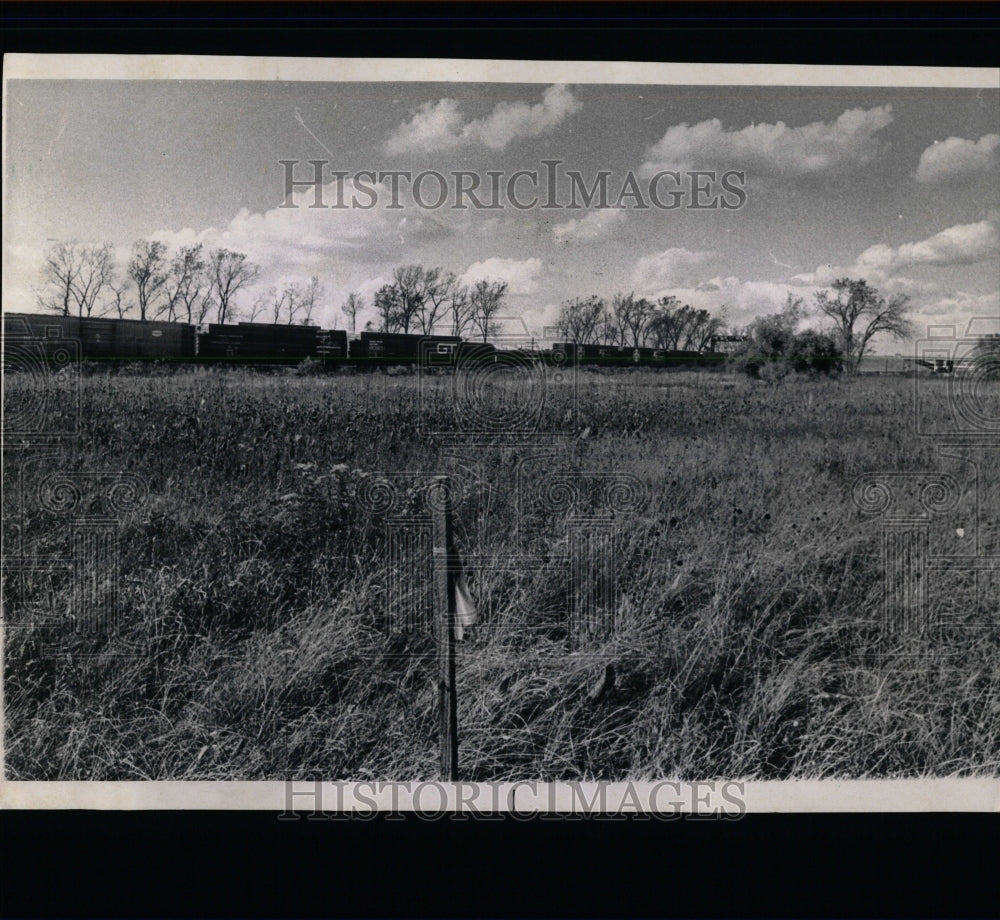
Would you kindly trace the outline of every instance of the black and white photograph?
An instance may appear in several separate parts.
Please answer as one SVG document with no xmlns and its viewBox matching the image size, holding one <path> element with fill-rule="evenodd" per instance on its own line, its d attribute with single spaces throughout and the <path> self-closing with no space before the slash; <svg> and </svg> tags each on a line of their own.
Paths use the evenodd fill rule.
<svg viewBox="0 0 1000 920">
<path fill-rule="evenodd" d="M 173 58 L 8 55 L 3 83 L 3 773 L 7 784 L 267 781 L 279 808 L 313 782 L 378 783 L 557 784 L 545 808 L 593 806 L 595 791 L 615 783 L 639 809 L 745 810 L 744 785 L 767 781 L 774 802 L 797 781 L 977 781 L 995 794 L 1000 767 L 1000 79 L 990 69 Z"/>
</svg>

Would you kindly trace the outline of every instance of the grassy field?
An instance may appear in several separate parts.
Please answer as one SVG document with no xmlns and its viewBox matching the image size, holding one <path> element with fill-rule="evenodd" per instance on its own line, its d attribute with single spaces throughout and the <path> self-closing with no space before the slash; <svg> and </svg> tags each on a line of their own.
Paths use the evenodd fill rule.
<svg viewBox="0 0 1000 920">
<path fill-rule="evenodd" d="M 554 779 L 860 777 L 997 774 L 1000 765 L 1000 574 L 936 571 L 927 591 L 930 612 L 950 624 L 943 635 L 883 640 L 881 524 L 851 501 L 856 477 L 886 471 L 954 474 L 959 500 L 931 520 L 930 551 L 939 555 L 1000 555 L 1000 455 L 975 453 L 979 473 L 915 433 L 913 379 L 883 378 L 848 381 L 791 379 L 772 385 L 716 373 L 581 373 L 576 395 L 566 382 L 548 388 L 538 427 L 555 454 L 525 469 L 590 482 L 630 474 L 648 491 L 643 505 L 614 515 L 615 629 L 604 638 L 571 645 L 565 620 L 572 590 L 599 592 L 600 585 L 569 586 L 563 566 L 570 514 L 600 514 L 600 487 L 584 488 L 574 508 L 542 514 L 527 501 L 515 516 L 516 451 L 487 435 L 466 438 L 490 470 L 484 490 L 467 494 L 457 510 L 456 533 L 465 556 L 531 559 L 519 566 L 483 565 L 468 573 L 483 619 L 458 647 L 461 778 L 481 781 L 526 777 Z M 313 775 L 345 779 L 430 779 L 437 771 L 433 637 L 385 626 L 386 599 L 393 576 L 384 523 L 365 509 L 376 472 L 459 473 L 458 461 L 422 430 L 450 425 L 453 379 L 382 375 L 307 377 L 192 371 L 174 375 L 97 373 L 80 380 L 80 436 L 29 463 L 10 452 L 4 467 L 4 555 L 20 540 L 25 557 L 71 559 L 73 522 L 37 507 L 39 485 L 51 471 L 139 476 L 149 492 L 140 508 L 118 515 L 120 634 L 93 637 L 73 631 L 73 581 L 65 564 L 5 567 L 5 769 L 15 779 L 268 779 Z M 949 417 L 946 383 L 926 378 L 922 411 L 943 426 Z M 37 382 L 11 375 L 5 382 L 7 411 L 37 401 Z M 73 382 L 65 380 L 45 408 L 56 427 L 73 419 Z M 486 403 L 517 405 L 518 388 L 503 378 L 483 390 Z M 593 693 L 610 662 L 615 679 Z M 985 395 L 999 418 L 1000 388 Z"/>
</svg>

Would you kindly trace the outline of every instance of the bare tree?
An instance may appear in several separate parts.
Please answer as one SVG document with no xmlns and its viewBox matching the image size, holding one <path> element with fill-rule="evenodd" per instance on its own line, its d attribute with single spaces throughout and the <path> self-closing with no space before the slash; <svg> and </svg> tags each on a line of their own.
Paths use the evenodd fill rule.
<svg viewBox="0 0 1000 920">
<path fill-rule="evenodd" d="M 247 313 L 247 321 L 253 323 L 266 314 L 268 310 L 269 298 L 274 289 L 272 288 L 266 292 L 258 294 L 248 312 Z"/>
<path fill-rule="evenodd" d="M 606 310 L 605 300 L 595 295 L 585 298 L 575 298 L 564 303 L 556 323 L 560 333 L 567 341 L 578 345 L 591 344 L 596 342 Z"/>
<path fill-rule="evenodd" d="M 281 322 L 282 314 L 285 310 L 289 302 L 290 294 L 290 288 L 287 286 L 281 289 L 280 294 L 276 286 L 270 286 L 265 295 L 268 312 L 271 314 L 273 324 L 277 325 Z"/>
<path fill-rule="evenodd" d="M 700 341 L 699 329 L 708 324 L 711 318 L 707 311 L 695 309 L 686 304 L 681 304 L 675 296 L 665 296 L 658 301 L 648 327 L 655 347 L 671 350 L 696 350 L 696 343 Z"/>
<path fill-rule="evenodd" d="M 76 286 L 78 307 L 82 316 L 91 316 L 97 306 L 101 294 L 115 279 L 115 270 L 112 247 L 108 244 L 84 248 L 82 263 Z"/>
<path fill-rule="evenodd" d="M 110 300 L 112 308 L 119 319 L 125 318 L 128 313 L 132 308 L 133 304 L 128 301 L 127 298 L 130 286 L 130 279 L 127 278 L 122 281 L 113 281 L 109 286 L 111 294 Z"/>
<path fill-rule="evenodd" d="M 399 328 L 400 295 L 395 284 L 388 284 L 379 288 L 375 295 L 374 302 L 375 308 L 381 320 L 381 331 L 389 333 L 395 331 Z"/>
<path fill-rule="evenodd" d="M 635 348 L 645 346 L 649 335 L 649 326 L 655 314 L 653 304 L 644 298 L 636 299 L 633 292 L 626 295 L 618 293 L 612 300 L 611 311 L 618 335 L 618 344 Z"/>
<path fill-rule="evenodd" d="M 207 265 L 203 257 L 203 245 L 199 244 L 191 247 L 183 247 L 171 261 L 167 281 L 164 288 L 165 303 L 159 312 L 166 313 L 168 320 L 173 321 L 186 317 L 186 322 L 192 323 L 198 313 L 208 312 L 202 301 L 211 293 L 211 282 L 206 270 Z"/>
<path fill-rule="evenodd" d="M 225 323 L 232 307 L 233 299 L 238 292 L 254 282 L 258 275 L 258 267 L 248 260 L 247 254 L 221 249 L 212 252 L 209 261 L 213 292 L 217 307 L 217 322 Z"/>
<path fill-rule="evenodd" d="M 46 253 L 42 273 L 43 288 L 36 292 L 36 300 L 39 306 L 45 310 L 67 316 L 73 315 L 75 302 L 74 289 L 79 271 L 80 251 L 78 244 L 70 242 L 61 242 L 50 247 Z"/>
<path fill-rule="evenodd" d="M 616 346 L 624 344 L 624 333 L 618 318 L 613 310 L 605 306 L 601 317 L 596 335 L 597 341 L 601 344 Z"/>
<path fill-rule="evenodd" d="M 833 295 L 827 290 L 816 294 L 816 304 L 820 311 L 834 321 L 837 342 L 842 352 L 845 367 L 850 374 L 856 373 L 872 338 L 882 332 L 896 339 L 908 338 L 914 329 L 906 314 L 907 295 L 896 294 L 887 301 L 875 288 L 862 279 L 840 278 L 831 285 Z"/>
<path fill-rule="evenodd" d="M 43 309 L 64 315 L 91 316 L 98 307 L 101 294 L 109 289 L 115 278 L 115 271 L 112 247 L 108 244 L 88 246 L 73 242 L 57 243 L 47 251 L 42 271 L 43 289 L 36 293 L 36 301 Z"/>
<path fill-rule="evenodd" d="M 482 337 L 484 343 L 493 335 L 500 331 L 496 318 L 502 306 L 509 284 L 505 281 L 489 281 L 484 279 L 476 282 L 470 291 L 471 319 L 473 326 Z"/>
<path fill-rule="evenodd" d="M 411 325 L 421 311 L 425 294 L 424 271 L 422 267 L 417 265 L 398 266 L 393 272 L 393 283 L 397 291 L 398 299 L 396 310 L 397 324 L 403 333 L 409 333 Z"/>
<path fill-rule="evenodd" d="M 294 307 L 294 315 L 290 309 L 289 316 L 289 323 L 293 322 L 293 316 L 298 315 L 302 325 L 310 325 L 317 302 L 323 297 L 323 287 L 317 276 L 312 276 L 308 284 L 296 284 L 292 286 Z"/>
<path fill-rule="evenodd" d="M 724 317 L 713 316 L 706 310 L 702 309 L 695 312 L 691 325 L 688 331 L 685 345 L 687 349 L 701 353 L 709 350 L 714 340 L 721 332 L 725 325 Z"/>
<path fill-rule="evenodd" d="M 168 279 L 169 268 L 166 262 L 166 245 L 160 241 L 140 240 L 133 245 L 131 258 L 128 267 L 128 275 L 136 287 L 140 321 L 145 321 L 163 291 Z"/>
<path fill-rule="evenodd" d="M 356 320 L 358 312 L 362 310 L 364 305 L 362 296 L 357 292 L 351 292 L 344 303 L 341 308 L 342 312 L 349 318 L 351 325 L 350 330 L 353 334 L 356 330 Z"/>
<path fill-rule="evenodd" d="M 443 319 L 447 310 L 451 289 L 458 282 L 453 273 L 445 273 L 439 268 L 424 269 L 420 303 L 417 313 L 418 327 L 423 334 L 428 335 L 433 333 L 435 325 Z"/>
<path fill-rule="evenodd" d="M 474 307 L 468 286 L 460 283 L 456 278 L 447 295 L 447 313 L 450 317 L 451 327 L 451 335 L 456 336 L 461 336 L 472 321 Z"/>
</svg>

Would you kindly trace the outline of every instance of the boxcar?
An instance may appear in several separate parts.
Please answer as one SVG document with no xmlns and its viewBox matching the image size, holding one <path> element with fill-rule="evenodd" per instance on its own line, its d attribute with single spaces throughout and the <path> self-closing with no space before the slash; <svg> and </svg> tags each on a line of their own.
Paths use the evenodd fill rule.
<svg viewBox="0 0 1000 920">
<path fill-rule="evenodd" d="M 463 341 L 458 336 L 434 336 L 366 331 L 361 333 L 360 338 L 352 341 L 350 348 L 350 358 L 358 367 L 365 368 L 406 365 L 416 365 L 421 358 L 440 357 L 444 365 L 453 363 L 454 354 Z"/>
<path fill-rule="evenodd" d="M 197 334 L 197 353 L 199 361 L 220 364 L 265 366 L 296 365 L 307 359 L 330 361 L 346 356 L 347 348 L 346 331 L 323 330 L 316 326 L 303 326 L 251 323 L 234 324 L 209 324 L 200 328 Z"/>
<path fill-rule="evenodd" d="M 194 328 L 186 324 L 38 314 L 14 314 L 4 313 L 4 335 L 25 336 L 40 340 L 59 340 L 76 342 L 79 356 L 83 360 L 109 363 L 148 360 L 188 360 L 194 356 Z"/>
</svg>

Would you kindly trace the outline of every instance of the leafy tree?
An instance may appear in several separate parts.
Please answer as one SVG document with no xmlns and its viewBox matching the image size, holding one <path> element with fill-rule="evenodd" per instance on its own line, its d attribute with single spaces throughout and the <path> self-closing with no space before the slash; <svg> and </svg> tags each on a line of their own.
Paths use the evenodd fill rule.
<svg viewBox="0 0 1000 920">
<path fill-rule="evenodd" d="M 757 318 L 746 329 L 746 343 L 730 358 L 735 367 L 752 377 L 776 380 L 791 371 L 831 374 L 839 372 L 842 367 L 842 354 L 835 336 L 810 329 L 798 332 L 797 328 L 803 316 L 804 301 L 789 294 L 782 312 Z"/>
<path fill-rule="evenodd" d="M 835 339 L 832 335 L 814 330 L 808 329 L 795 335 L 792 341 L 790 363 L 795 371 L 829 375 L 840 373 L 843 365 L 843 356 Z"/>
<path fill-rule="evenodd" d="M 837 340 L 844 357 L 844 366 L 848 373 L 855 374 L 872 338 L 882 332 L 896 339 L 909 337 L 913 330 L 907 315 L 908 297 L 899 293 L 888 300 L 864 280 L 841 278 L 833 282 L 831 291 L 821 291 L 815 296 L 818 310 L 834 321 Z"/>
</svg>

